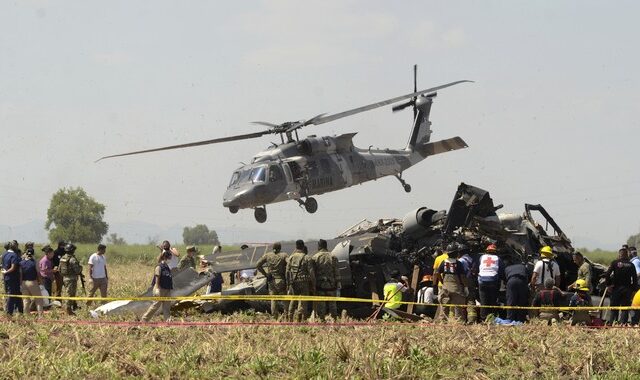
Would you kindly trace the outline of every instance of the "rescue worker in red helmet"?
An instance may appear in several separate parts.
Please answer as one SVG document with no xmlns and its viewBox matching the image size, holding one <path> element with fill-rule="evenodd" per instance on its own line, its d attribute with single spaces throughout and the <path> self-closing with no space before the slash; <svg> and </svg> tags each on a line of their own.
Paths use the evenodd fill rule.
<svg viewBox="0 0 640 380">
<path fill-rule="evenodd" d="M 480 303 L 484 306 L 496 306 L 498 303 L 498 294 L 500 289 L 501 281 L 504 276 L 504 266 L 502 261 L 497 254 L 497 246 L 494 244 L 489 244 L 486 249 L 486 253 L 481 256 L 478 265 L 478 284 Z M 484 307 L 480 309 L 480 315 L 481 321 L 484 321 L 489 314 L 496 314 L 496 309 Z"/>
</svg>

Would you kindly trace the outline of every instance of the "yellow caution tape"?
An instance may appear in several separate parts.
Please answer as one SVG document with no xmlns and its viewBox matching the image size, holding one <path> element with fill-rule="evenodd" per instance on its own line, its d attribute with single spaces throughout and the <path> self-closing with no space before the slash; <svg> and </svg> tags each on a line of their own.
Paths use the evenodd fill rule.
<svg viewBox="0 0 640 380">
<path fill-rule="evenodd" d="M 332 301 L 339 302 L 346 302 L 380 304 L 390 302 L 383 300 L 377 300 L 362 298 L 301 295 L 204 295 L 159 297 L 151 296 L 129 297 L 90 297 L 42 296 L 20 295 L 0 294 L 0 298 L 6 298 L 10 297 L 19 298 L 60 300 L 87 301 L 220 301 L 224 300 L 231 301 L 297 301 L 328 302 Z M 542 306 L 538 307 L 534 306 L 480 305 L 458 304 L 428 304 L 406 301 L 392 302 L 394 303 L 408 305 L 417 305 L 431 307 L 436 307 L 440 306 L 449 307 L 472 308 L 488 308 L 506 310 L 510 309 L 529 310 L 550 310 L 569 311 L 580 310 L 585 311 L 608 310 L 640 310 L 640 306 L 579 306 L 575 307 L 563 306 Z"/>
</svg>

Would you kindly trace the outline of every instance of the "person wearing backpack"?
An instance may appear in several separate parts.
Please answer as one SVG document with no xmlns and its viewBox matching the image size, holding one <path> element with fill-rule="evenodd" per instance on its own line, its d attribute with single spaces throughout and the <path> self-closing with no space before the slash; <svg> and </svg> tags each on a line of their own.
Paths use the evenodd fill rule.
<svg viewBox="0 0 640 380">
<path fill-rule="evenodd" d="M 530 283 L 530 288 L 537 292 L 544 289 L 544 284 L 547 278 L 552 279 L 556 287 L 560 287 L 560 269 L 557 263 L 553 259 L 553 252 L 551 246 L 545 246 L 540 249 L 541 260 L 538 260 L 534 266 L 533 272 Z"/>
</svg>

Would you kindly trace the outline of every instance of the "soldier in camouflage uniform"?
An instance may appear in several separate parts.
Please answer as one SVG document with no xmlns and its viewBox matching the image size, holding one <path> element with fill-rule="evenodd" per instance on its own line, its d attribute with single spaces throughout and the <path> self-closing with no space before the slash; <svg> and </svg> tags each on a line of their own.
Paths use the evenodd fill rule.
<svg viewBox="0 0 640 380">
<path fill-rule="evenodd" d="M 70 243 L 65 246 L 65 254 L 61 257 L 59 269 L 60 273 L 63 277 L 63 284 L 65 291 L 65 296 L 70 297 L 76 297 L 77 291 L 78 277 L 82 275 L 82 267 L 75 255 L 76 246 Z M 70 315 L 74 315 L 74 310 L 78 308 L 75 300 L 66 300 L 66 312 Z"/>
<path fill-rule="evenodd" d="M 288 294 L 300 296 L 309 296 L 312 290 L 315 290 L 315 275 L 312 261 L 304 252 L 305 247 L 303 240 L 296 240 L 296 249 L 288 259 L 286 269 L 286 280 L 288 287 Z M 288 317 L 295 321 L 308 318 L 307 301 L 292 301 L 289 305 L 289 310 Z"/>
<path fill-rule="evenodd" d="M 270 295 L 285 295 L 287 290 L 286 277 L 287 254 L 281 251 L 281 244 L 277 242 L 273 244 L 273 251 L 267 253 L 260 258 L 256 264 L 256 268 L 260 273 L 264 275 L 267 280 L 269 292 Z M 286 315 L 288 307 L 288 302 L 285 302 L 283 307 L 282 303 L 271 299 L 271 314 L 277 318 L 282 307 Z M 265 272 L 265 264 L 267 268 Z"/>
<path fill-rule="evenodd" d="M 327 250 L 327 241 L 320 239 L 318 242 L 318 252 L 312 256 L 316 278 L 316 295 L 320 296 L 335 297 L 337 291 L 340 287 L 338 271 L 338 259 Z M 319 319 L 324 320 L 328 308 L 329 313 L 334 320 L 337 316 L 337 309 L 336 300 L 326 302 L 320 301 L 314 302 L 314 311 Z"/>
<path fill-rule="evenodd" d="M 178 269 L 181 270 L 188 267 L 195 269 L 196 267 L 196 263 L 194 255 L 195 254 L 200 252 L 196 246 L 188 246 L 186 249 L 186 255 L 180 260 L 178 265 Z"/>
</svg>

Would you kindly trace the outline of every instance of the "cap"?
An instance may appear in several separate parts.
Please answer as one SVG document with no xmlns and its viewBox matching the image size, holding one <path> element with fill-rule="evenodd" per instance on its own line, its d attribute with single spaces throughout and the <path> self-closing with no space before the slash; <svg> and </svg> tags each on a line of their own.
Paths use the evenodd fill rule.
<svg viewBox="0 0 640 380">
<path fill-rule="evenodd" d="M 32 247 L 34 246 L 34 242 L 28 241 L 30 242 L 26 242 L 25 245 L 25 247 Z"/>
<path fill-rule="evenodd" d="M 494 244 L 489 244 L 486 248 L 486 252 L 496 252 L 497 250 L 497 246 Z"/>
<path fill-rule="evenodd" d="M 395 269 L 390 272 L 390 276 L 393 278 L 397 278 L 400 277 L 400 274 L 399 270 Z"/>
<path fill-rule="evenodd" d="M 195 246 L 187 246 L 186 251 L 189 252 L 194 252 L 199 253 L 199 251 L 197 247 Z"/>
<path fill-rule="evenodd" d="M 49 252 L 50 252 L 54 251 L 52 247 L 48 244 L 44 246 L 43 246 L 41 250 L 46 253 Z"/>
</svg>

